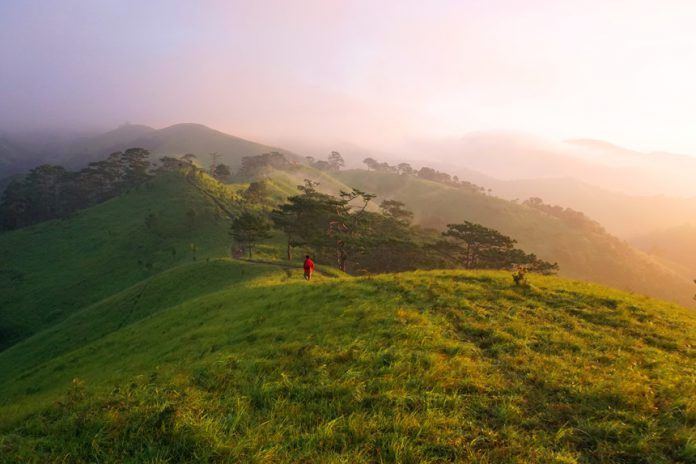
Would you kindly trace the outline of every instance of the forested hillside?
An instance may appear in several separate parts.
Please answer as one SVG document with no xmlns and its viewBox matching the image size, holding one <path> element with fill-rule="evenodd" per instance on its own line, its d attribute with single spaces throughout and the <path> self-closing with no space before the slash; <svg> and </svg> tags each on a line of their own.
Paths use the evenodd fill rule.
<svg viewBox="0 0 696 464">
<path fill-rule="evenodd" d="M 425 227 L 440 229 L 449 223 L 469 220 L 498 230 L 517 239 L 521 247 L 534 253 L 543 259 L 557 261 L 563 275 L 585 279 L 624 289 L 652 295 L 686 304 L 691 303 L 692 285 L 688 276 L 681 275 L 609 234 L 596 223 L 582 215 L 551 208 L 546 209 L 504 200 L 464 186 L 450 185 L 414 177 L 382 172 L 359 170 L 349 170 L 336 175 L 343 183 L 372 192 L 383 198 L 399 200 L 408 205 L 415 215 L 415 221 Z"/>
</svg>

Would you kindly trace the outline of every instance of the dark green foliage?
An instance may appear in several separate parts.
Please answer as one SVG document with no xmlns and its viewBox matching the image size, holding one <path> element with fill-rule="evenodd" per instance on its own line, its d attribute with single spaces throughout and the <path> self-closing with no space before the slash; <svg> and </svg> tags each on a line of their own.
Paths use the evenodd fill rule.
<svg viewBox="0 0 696 464">
<path fill-rule="evenodd" d="M 451 176 L 449 174 L 441 172 L 429 167 L 423 167 L 417 172 L 417 176 L 424 179 L 442 183 L 448 183 L 452 182 Z"/>
<path fill-rule="evenodd" d="M 281 153 L 277 152 L 263 153 L 262 155 L 250 156 L 242 158 L 241 166 L 236 176 L 241 180 L 249 180 L 266 173 L 274 169 L 284 170 L 293 168 L 293 164 Z"/>
<path fill-rule="evenodd" d="M 269 201 L 270 194 L 270 190 L 266 181 L 263 180 L 259 181 L 251 182 L 247 188 L 242 194 L 242 200 L 248 203 L 253 204 L 263 205 Z"/>
<path fill-rule="evenodd" d="M 160 272 L 183 262 L 190 262 L 195 254 L 190 244 L 195 244 L 197 258 L 202 259 L 212 256 L 225 256 L 229 245 L 228 224 L 214 218 L 220 208 L 191 185 L 178 173 L 161 174 L 149 183 L 153 188 L 137 190 L 79 212 L 64 221 L 52 221 L 0 234 L 0 333 L 0 351 L 5 348 L 93 303 L 130 286 L 154 272 Z M 187 211 L 196 211 L 192 221 Z M 149 262 L 152 270 L 146 269 Z"/>
<path fill-rule="evenodd" d="M 77 172 L 69 172 L 60 166 L 43 165 L 33 169 L 24 179 L 13 181 L 4 192 L 0 201 L 0 229 L 9 230 L 56 218 L 63 218 L 79 210 L 114 197 L 127 190 L 141 185 L 151 177 L 149 173 L 149 152 L 140 148 L 131 148 L 123 152 L 112 153 L 106 160 L 91 163 L 85 168 Z M 167 166 L 171 164 L 167 159 Z"/>
<path fill-rule="evenodd" d="M 73 209 L 69 201 L 72 196 L 69 192 L 73 179 L 62 166 L 43 165 L 31 170 L 25 178 L 11 182 L 3 194 L 0 204 L 0 226 L 4 229 L 9 230 L 65 215 Z"/>
<path fill-rule="evenodd" d="M 530 270 L 542 273 L 554 273 L 558 271 L 558 265 L 539 260 L 534 254 L 528 254 L 514 247 L 516 241 L 491 228 L 466 221 L 460 224 L 447 224 L 447 230 L 441 234 L 449 239 L 438 244 L 439 249 L 460 262 L 465 269 L 507 269 L 515 266 L 524 265 Z"/>
<path fill-rule="evenodd" d="M 542 273 L 551 273 L 558 270 L 558 266 L 537 259 L 535 255 L 526 253 L 514 248 L 515 241 L 494 230 L 476 224 L 450 225 L 450 229 L 443 234 L 456 240 L 433 243 L 430 235 L 410 225 L 413 215 L 401 201 L 385 200 L 380 205 L 381 214 L 370 211 L 368 206 L 375 196 L 357 189 L 341 192 L 338 197 L 318 192 L 316 182 L 306 180 L 305 185 L 298 187 L 303 194 L 290 197 L 287 203 L 276 208 L 271 215 L 277 227 L 284 232 L 287 238 L 287 258 L 292 260 L 292 248 L 303 247 L 319 256 L 323 262 L 335 262 L 338 269 L 353 273 L 388 272 L 458 266 L 468 268 L 507 269 L 516 264 L 527 265 L 530 270 Z"/>
<path fill-rule="evenodd" d="M 286 204 L 281 205 L 273 211 L 272 218 L 278 228 L 282 230 L 287 235 L 288 255 L 289 260 L 291 256 L 290 251 L 292 247 L 308 247 L 325 256 L 335 256 L 337 267 L 345 271 L 348 257 L 354 243 L 349 238 L 352 232 L 355 237 L 356 229 L 351 227 L 357 218 L 351 217 L 351 209 L 347 198 L 333 196 L 321 193 L 316 190 L 316 184 L 306 179 L 305 185 L 297 187 L 303 194 L 291 196 Z"/>
<path fill-rule="evenodd" d="M 252 251 L 258 242 L 271 237 L 270 232 L 272 227 L 272 223 L 268 217 L 260 213 L 248 211 L 244 211 L 232 221 L 230 233 L 237 243 L 244 245 L 247 251 L 249 258 L 252 258 Z"/>
<path fill-rule="evenodd" d="M 603 227 L 597 222 L 589 218 L 583 213 L 570 208 L 566 208 L 556 205 L 549 205 L 544 203 L 542 199 L 534 197 L 523 202 L 523 205 L 533 208 L 560 219 L 566 223 L 578 229 L 583 229 L 591 232 L 606 233 Z"/>
<path fill-rule="evenodd" d="M 156 170 L 157 173 L 170 172 L 175 172 L 180 170 L 185 167 L 189 166 L 191 164 L 189 162 L 182 159 L 166 156 L 159 159 L 160 163 Z"/>
<path fill-rule="evenodd" d="M 378 170 L 379 166 L 379 162 L 377 162 L 374 158 L 368 157 L 363 160 L 363 162 L 366 166 L 368 170 Z"/>
<path fill-rule="evenodd" d="M 141 148 L 129 148 L 120 155 L 120 160 L 123 171 L 122 183 L 124 188 L 129 188 L 134 187 L 146 181 L 151 177 L 148 172 L 150 164 L 149 159 L 149 152 Z"/>
<path fill-rule="evenodd" d="M 413 213 L 406 208 L 404 203 L 394 200 L 383 200 L 380 205 L 380 209 L 383 215 L 405 225 L 409 225 L 413 218 Z"/>
<path fill-rule="evenodd" d="M 231 175 L 231 171 L 229 166 L 223 163 L 217 164 L 214 170 L 213 175 L 216 179 L 223 181 L 229 179 Z"/>
<path fill-rule="evenodd" d="M 333 261 L 340 270 L 355 272 L 384 270 L 386 261 L 379 258 L 395 252 L 397 248 L 417 248 L 416 244 L 410 241 L 411 234 L 407 224 L 402 222 L 403 217 L 398 220 L 388 216 L 368 211 L 368 206 L 375 196 L 359 190 L 343 191 L 336 197 L 318 192 L 314 183 L 308 180 L 300 189 L 303 194 L 290 197 L 287 203 L 280 206 L 271 214 L 276 226 L 287 235 L 288 258 L 290 260 L 292 247 L 305 247 L 322 257 L 322 261 L 329 262 Z"/>
<path fill-rule="evenodd" d="M 310 166 L 321 171 L 326 171 L 337 172 L 341 170 L 345 165 L 345 161 L 340 153 L 336 151 L 332 151 L 326 160 L 315 160 L 315 158 L 311 156 L 304 157 Z"/>
</svg>

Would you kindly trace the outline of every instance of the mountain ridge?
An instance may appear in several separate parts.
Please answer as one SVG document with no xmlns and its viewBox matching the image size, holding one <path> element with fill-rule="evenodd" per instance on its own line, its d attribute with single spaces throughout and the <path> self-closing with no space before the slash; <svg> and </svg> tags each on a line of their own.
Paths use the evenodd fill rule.
<svg viewBox="0 0 696 464">
<path fill-rule="evenodd" d="M 48 144 L 36 149 L 31 161 L 17 161 L 9 150 L 0 151 L 0 166 L 5 165 L 1 177 L 22 172 L 38 164 L 58 164 L 73 169 L 84 167 L 87 163 L 101 159 L 114 152 L 134 147 L 144 148 L 150 151 L 153 156 L 194 154 L 200 157 L 202 162 L 208 163 L 207 155 L 216 151 L 221 157 L 220 162 L 226 163 L 236 169 L 244 156 L 253 156 L 272 151 L 278 151 L 293 159 L 299 160 L 300 156 L 284 149 L 234 136 L 197 123 L 179 123 L 159 129 L 144 125 L 132 124 L 125 124 L 113 130 L 93 136 L 83 136 Z M 17 146 L 19 141 L 8 138 Z"/>
</svg>

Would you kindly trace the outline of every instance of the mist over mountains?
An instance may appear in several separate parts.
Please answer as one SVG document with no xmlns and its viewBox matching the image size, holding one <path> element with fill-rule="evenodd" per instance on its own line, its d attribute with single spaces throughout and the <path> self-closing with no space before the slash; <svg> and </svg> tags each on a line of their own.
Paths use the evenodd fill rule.
<svg viewBox="0 0 696 464">
<path fill-rule="evenodd" d="M 367 169 L 345 169 L 340 154 L 307 159 L 304 150 L 288 150 L 231 136 L 197 124 L 177 124 L 160 130 L 131 124 L 103 134 L 5 143 L 6 163 L 23 176 L 21 161 L 60 164 L 74 170 L 42 167 L 7 188 L 4 198 L 25 198 L 0 211 L 20 214 L 37 197 L 61 206 L 71 191 L 97 193 L 114 182 L 113 193 L 84 208 L 0 232 L 0 452 L 14 462 L 37 454 L 45 463 L 60 460 L 67 445 L 83 462 L 97 461 L 95 449 L 115 462 L 135 448 L 134 462 L 147 461 L 148 451 L 154 446 L 174 462 L 211 462 L 223 455 L 230 462 L 245 461 L 248 448 L 216 447 L 206 440 L 171 437 L 160 431 L 210 429 L 196 421 L 180 426 L 181 418 L 216 417 L 222 425 L 245 398 L 258 398 L 244 428 L 214 433 L 234 443 L 270 423 L 275 431 L 299 416 L 308 424 L 329 420 L 335 405 L 320 398 L 343 398 L 341 410 L 355 417 L 389 417 L 390 411 L 414 413 L 412 404 L 380 403 L 406 384 L 409 398 L 426 398 L 416 424 L 433 414 L 432 392 L 462 399 L 455 411 L 445 401 L 441 416 L 461 435 L 461 424 L 492 417 L 488 404 L 468 419 L 471 401 L 487 401 L 489 395 L 536 398 L 538 413 L 504 414 L 496 428 L 530 430 L 530 417 L 538 422 L 513 454 L 545 446 L 554 457 L 559 440 L 537 438 L 568 423 L 567 412 L 556 417 L 548 399 L 572 388 L 578 371 L 588 376 L 582 385 L 597 385 L 608 403 L 568 394 L 561 411 L 579 411 L 590 421 L 620 405 L 615 420 L 656 412 L 669 424 L 651 447 L 655 462 L 678 462 L 687 446 L 671 437 L 682 433 L 683 423 L 653 405 L 643 406 L 652 385 L 642 390 L 646 377 L 660 380 L 655 389 L 663 403 L 690 399 L 694 315 L 687 309 L 654 298 L 690 305 L 695 247 L 691 229 L 653 231 L 657 216 L 662 229 L 689 216 L 690 199 L 666 196 L 648 197 L 619 193 L 561 173 L 564 153 L 544 152 L 535 157 L 533 148 L 501 168 L 502 176 L 541 171 L 547 178 L 498 178 L 469 168 L 467 157 L 445 163 L 435 154 L 410 166 L 390 164 L 410 159 L 375 153 L 356 146 L 339 146 L 352 166 L 371 154 Z M 515 255 L 549 266 L 561 275 L 546 276 L 536 273 L 519 285 L 512 270 L 433 270 L 427 266 L 448 266 L 443 257 L 453 249 L 435 241 L 450 224 L 465 221 L 520 246 Z M 364 248 L 348 248 L 352 267 L 332 268 L 334 246 L 340 246 L 326 230 L 345 194 L 382 202 L 353 223 L 366 226 Z M 322 204 L 321 210 L 307 207 L 281 218 L 311 227 L 289 227 L 266 234 L 252 254 L 237 233 L 244 217 L 278 217 L 292 205 Z M 289 253 L 305 255 L 309 242 L 290 242 L 296 230 L 318 243 L 320 274 L 305 282 Z M 421 428 L 403 432 L 403 443 L 426 443 L 411 454 L 426 462 L 444 427 L 437 421 L 425 442 Z M 278 438 L 282 462 L 321 461 L 313 437 L 300 453 L 290 439 Z M 627 235 L 642 232 L 633 245 L 608 233 L 595 219 L 600 215 Z M 161 412 L 162 392 L 172 392 L 176 413 Z M 222 176 L 211 166 L 214 152 L 230 167 Z M 432 362 L 463 355 L 459 370 Z M 470 383 L 472 368 L 499 371 Z M 279 419 L 265 404 L 293 413 Z M 615 167 L 580 159 L 574 166 Z M 567 448 L 585 450 L 584 437 Z M 486 168 L 483 158 L 471 159 L 475 168 Z M 305 424 L 291 425 L 288 437 Z"/>
<path fill-rule="evenodd" d="M 111 153 L 131 147 L 138 147 L 146 149 L 154 155 L 182 155 L 188 153 L 193 153 L 203 158 L 212 153 L 219 153 L 227 164 L 236 167 L 243 156 L 250 156 L 272 151 L 278 151 L 294 157 L 289 151 L 263 144 L 253 142 L 212 129 L 200 124 L 186 123 L 173 125 L 162 129 L 155 129 L 146 125 L 126 124 L 105 133 L 76 136 L 53 134 L 38 134 L 34 133 L 15 136 L 9 135 L 0 138 L 0 177 L 21 173 L 39 164 L 56 164 L 73 169 L 82 167 L 88 163 L 103 158 Z"/>
<path fill-rule="evenodd" d="M 159 129 L 137 124 L 126 124 L 106 133 L 35 133 L 0 136 L 0 189 L 7 183 L 6 177 L 26 172 L 37 165 L 45 163 L 62 165 L 70 169 L 76 169 L 116 151 L 132 147 L 143 147 L 156 156 L 195 153 L 205 165 L 211 153 L 217 153 L 223 162 L 236 169 L 242 157 L 277 151 L 300 161 L 306 155 L 319 156 L 332 150 L 340 150 L 349 166 L 362 167 L 362 159 L 369 156 L 395 163 L 407 161 L 416 166 L 428 165 L 445 171 L 483 187 L 494 195 L 511 200 L 523 200 L 536 196 L 547 202 L 579 210 L 598 221 L 612 233 L 624 238 L 643 237 L 654 230 L 687 225 L 696 214 L 696 159 L 689 156 L 657 152 L 642 153 L 593 139 L 578 139 L 561 142 L 553 142 L 523 134 L 506 132 L 475 132 L 455 140 L 413 140 L 407 145 L 385 152 L 343 141 L 332 144 L 294 140 L 280 141 L 290 150 L 233 136 L 199 124 L 185 123 Z"/>
<path fill-rule="evenodd" d="M 529 198 L 540 198 L 546 203 L 579 211 L 598 222 L 609 232 L 684 274 L 695 267 L 680 258 L 679 249 L 696 249 L 696 241 L 682 231 L 689 229 L 696 214 L 696 184 L 690 181 L 696 177 L 696 160 L 686 155 L 635 152 L 606 142 L 589 139 L 577 139 L 564 142 L 553 142 L 518 133 L 490 132 L 471 133 L 457 140 L 416 140 L 404 147 L 385 153 L 347 142 L 317 144 L 309 140 L 288 142 L 290 150 L 233 136 L 199 124 L 185 123 L 159 129 L 137 124 L 126 124 L 105 133 L 52 133 L 6 134 L 0 137 L 0 191 L 8 184 L 11 178 L 44 163 L 61 165 L 69 169 L 78 169 L 111 153 L 131 147 L 143 147 L 154 156 L 195 154 L 204 167 L 209 162 L 211 153 L 217 153 L 223 163 L 237 170 L 243 157 L 276 151 L 297 162 L 303 162 L 306 155 L 321 157 L 332 149 L 339 150 L 344 156 L 348 167 L 362 167 L 362 160 L 368 156 L 392 163 L 409 162 L 415 166 L 432 166 L 480 186 L 489 194 L 508 200 L 521 202 Z"/>
<path fill-rule="evenodd" d="M 696 171 L 696 158 L 686 155 L 662 153 L 643 153 L 619 147 L 607 142 L 589 139 L 580 139 L 561 142 L 554 142 L 519 133 L 499 132 L 475 132 L 458 139 L 414 141 L 407 149 L 413 160 L 422 159 L 436 160 L 443 165 L 474 171 L 499 180 L 527 180 L 572 178 L 609 191 L 639 196 L 660 195 L 689 197 L 696 196 L 696 185 L 693 181 L 693 175 Z"/>
<path fill-rule="evenodd" d="M 614 193 L 635 196 L 653 196 L 696 197 L 696 184 L 692 180 L 696 170 L 696 157 L 660 152 L 645 153 L 631 150 L 598 140 L 580 139 L 556 142 L 514 132 L 474 132 L 457 139 L 414 139 L 390 150 L 378 150 L 345 141 L 335 143 L 292 140 L 287 142 L 288 147 L 303 155 L 336 149 L 341 150 L 350 162 L 359 163 L 364 156 L 377 156 L 392 161 L 435 164 L 444 167 L 464 178 L 473 178 L 503 187 L 502 182 L 544 182 L 574 179 L 576 185 L 584 184 Z M 137 124 L 126 124 L 106 133 L 33 133 L 0 135 L 0 177 L 22 172 L 39 163 L 63 164 L 67 167 L 76 167 L 113 152 L 132 146 L 142 147 L 157 155 L 194 153 L 202 156 L 216 151 L 233 163 L 236 158 L 268 151 L 277 151 L 290 155 L 289 150 L 247 140 L 215 130 L 200 124 L 184 123 L 159 129 Z M 501 193 L 511 194 L 515 191 L 509 184 Z"/>
</svg>

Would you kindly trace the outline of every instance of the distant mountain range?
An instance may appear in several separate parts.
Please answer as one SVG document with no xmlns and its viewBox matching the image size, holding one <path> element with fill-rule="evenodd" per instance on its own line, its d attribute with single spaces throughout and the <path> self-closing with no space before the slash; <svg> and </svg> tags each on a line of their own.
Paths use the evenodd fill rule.
<svg viewBox="0 0 696 464">
<path fill-rule="evenodd" d="M 242 157 L 256 155 L 272 151 L 279 151 L 292 158 L 298 157 L 287 150 L 250 141 L 221 132 L 199 124 L 184 123 L 158 129 L 142 125 L 126 124 L 112 131 L 96 135 L 64 138 L 40 136 L 6 136 L 0 139 L 0 178 L 23 172 L 38 164 L 46 163 L 62 165 L 73 169 L 81 167 L 92 161 L 104 158 L 111 153 L 133 147 L 140 147 L 148 150 L 154 155 L 180 155 L 192 153 L 198 156 L 203 164 L 207 164 L 210 153 L 218 153 L 221 157 L 221 161 L 235 168 L 239 166 Z"/>
<path fill-rule="evenodd" d="M 667 227 L 676 227 L 693 222 L 696 216 L 696 157 L 663 153 L 639 153 L 605 142 L 587 139 L 556 143 L 514 134 L 470 134 L 460 140 L 434 143 L 416 142 L 408 160 L 415 165 L 430 165 L 491 190 L 494 195 L 511 200 L 523 200 L 533 197 L 540 197 L 547 203 L 556 204 L 583 212 L 603 225 L 612 233 L 627 239 Z M 427 159 L 420 157 L 424 153 L 433 154 Z"/>
<path fill-rule="evenodd" d="M 609 232 L 626 239 L 645 235 L 657 229 L 676 227 L 692 222 L 696 213 L 696 157 L 663 153 L 640 153 L 599 140 L 579 139 L 555 143 L 521 134 L 492 132 L 469 134 L 459 139 L 446 141 L 415 141 L 398 154 L 386 154 L 373 152 L 372 156 L 394 163 L 408 160 L 415 166 L 433 166 L 491 190 L 494 195 L 510 200 L 540 197 L 546 202 L 582 211 L 605 226 Z M 103 134 L 52 135 L 42 134 L 0 136 L 0 192 L 8 182 L 9 176 L 24 172 L 41 163 L 59 164 L 74 170 L 114 152 L 137 146 L 148 149 L 156 156 L 194 153 L 204 166 L 208 163 L 210 153 L 219 153 L 223 162 L 236 169 L 243 157 L 276 150 L 294 159 L 302 158 L 289 150 L 236 137 L 199 124 L 186 123 L 158 129 L 143 125 L 126 124 Z M 354 145 L 345 145 L 344 155 L 350 165 L 357 165 L 372 152 Z M 327 150 L 310 150 L 311 144 L 292 145 L 302 152 L 313 153 Z"/>
<path fill-rule="evenodd" d="M 486 132 L 469 134 L 459 139 L 416 141 L 408 147 L 410 157 L 414 160 L 423 159 L 424 155 L 445 165 L 478 172 L 500 180 L 562 179 L 573 178 L 604 190 L 639 196 L 664 195 L 686 197 L 696 197 L 696 157 L 659 152 L 643 153 L 622 148 L 606 142 L 588 139 L 572 140 L 564 142 L 553 142 L 525 135 L 510 133 Z"/>
</svg>

